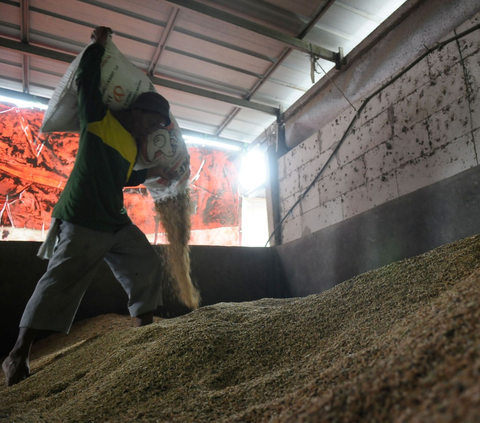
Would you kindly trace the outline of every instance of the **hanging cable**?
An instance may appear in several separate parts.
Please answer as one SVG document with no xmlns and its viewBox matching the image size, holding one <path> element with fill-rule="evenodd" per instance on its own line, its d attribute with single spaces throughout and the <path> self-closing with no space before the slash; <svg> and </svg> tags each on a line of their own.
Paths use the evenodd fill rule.
<svg viewBox="0 0 480 423">
<path fill-rule="evenodd" d="M 320 57 L 312 55 L 311 54 L 311 58 L 314 70 L 316 71 L 316 66 L 318 65 L 323 72 L 324 74 L 327 78 L 337 89 L 347 101 L 356 112 L 357 110 L 355 107 L 349 99 L 328 74 L 324 69 L 319 62 Z"/>
</svg>

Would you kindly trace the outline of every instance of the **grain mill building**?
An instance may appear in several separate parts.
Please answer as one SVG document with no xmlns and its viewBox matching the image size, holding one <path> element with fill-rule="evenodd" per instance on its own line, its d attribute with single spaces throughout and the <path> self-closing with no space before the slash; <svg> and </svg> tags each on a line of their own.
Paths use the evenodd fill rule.
<svg viewBox="0 0 480 423">
<path fill-rule="evenodd" d="M 0 0 L 0 222 L 2 231 L 0 301 L 0 356 L 7 355 L 15 339 L 22 310 L 47 264 L 35 256 L 49 225 L 50 206 L 60 193 L 75 154 L 74 135 L 41 134 L 39 130 L 45 107 L 71 62 L 88 44 L 91 31 L 98 25 L 113 27 L 115 44 L 134 65 L 146 74 L 157 91 L 167 98 L 186 140 L 190 140 L 195 187 L 195 241 L 191 245 L 192 275 L 202 293 L 203 305 L 298 297 L 322 293 L 358 275 L 480 233 L 480 2 L 472 0 L 243 0 L 234 2 L 223 0 Z M 77 321 L 109 313 L 126 314 L 124 293 L 106 265 L 95 279 L 78 312 Z M 160 255 L 164 249 L 153 230 L 154 218 L 144 211 L 145 193 L 138 189 L 126 198 L 138 225 L 154 238 Z M 240 173 L 254 174 L 257 164 L 241 169 L 242 157 L 258 153 L 266 165 L 266 179 L 251 187 L 241 186 Z M 184 315 L 188 310 L 168 298 L 157 316 L 168 318 Z M 261 242 L 249 244 L 244 240 L 259 233 Z M 35 103 L 27 110 L 17 105 L 17 100 Z M 250 225 L 264 219 L 262 230 Z M 260 206 L 260 214 L 247 214 Z"/>
</svg>

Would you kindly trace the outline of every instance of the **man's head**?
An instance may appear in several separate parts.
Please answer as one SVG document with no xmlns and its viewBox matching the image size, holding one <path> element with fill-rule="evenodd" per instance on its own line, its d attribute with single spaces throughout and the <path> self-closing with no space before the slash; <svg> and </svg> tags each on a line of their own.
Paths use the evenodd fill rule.
<svg viewBox="0 0 480 423">
<path fill-rule="evenodd" d="M 167 100 L 162 96 L 154 92 L 147 92 L 139 95 L 133 104 L 129 108 L 132 114 L 133 127 L 132 134 L 137 137 L 142 136 L 146 136 L 154 132 L 163 127 L 169 126 L 171 122 L 169 115 L 170 106 Z"/>
</svg>

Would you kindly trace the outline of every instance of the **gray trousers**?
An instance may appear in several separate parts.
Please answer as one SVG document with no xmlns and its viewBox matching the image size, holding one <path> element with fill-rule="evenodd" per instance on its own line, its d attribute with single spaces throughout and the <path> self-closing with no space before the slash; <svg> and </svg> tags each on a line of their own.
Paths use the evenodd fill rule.
<svg viewBox="0 0 480 423">
<path fill-rule="evenodd" d="M 161 266 L 159 257 L 140 229 L 132 224 L 115 233 L 100 232 L 62 221 L 59 230 L 59 240 L 46 272 L 37 285 L 35 290 L 26 307 L 19 326 L 24 327 L 68 333 L 83 296 L 102 261 L 105 260 L 128 295 L 128 307 L 131 317 L 155 310 L 162 303 Z"/>
</svg>

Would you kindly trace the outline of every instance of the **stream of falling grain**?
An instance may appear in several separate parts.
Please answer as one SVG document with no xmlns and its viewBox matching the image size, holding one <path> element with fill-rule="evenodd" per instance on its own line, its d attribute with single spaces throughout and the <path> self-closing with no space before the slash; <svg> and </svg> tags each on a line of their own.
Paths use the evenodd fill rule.
<svg viewBox="0 0 480 423">
<path fill-rule="evenodd" d="M 166 264 L 171 276 L 173 283 L 174 292 L 179 300 L 185 305 L 191 309 L 198 309 L 201 300 L 199 291 L 193 283 L 190 274 L 190 251 L 188 243 L 189 242 L 191 226 L 190 207 L 190 194 L 188 189 L 186 192 L 160 202 L 155 202 L 155 209 L 159 215 L 166 232 L 169 244 L 167 246 L 167 257 Z"/>
</svg>

